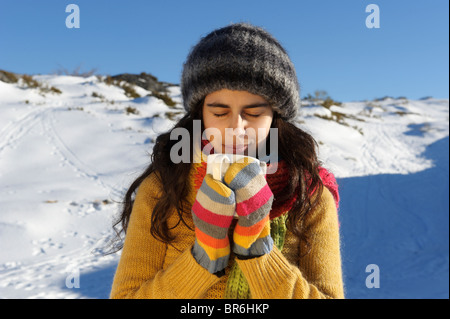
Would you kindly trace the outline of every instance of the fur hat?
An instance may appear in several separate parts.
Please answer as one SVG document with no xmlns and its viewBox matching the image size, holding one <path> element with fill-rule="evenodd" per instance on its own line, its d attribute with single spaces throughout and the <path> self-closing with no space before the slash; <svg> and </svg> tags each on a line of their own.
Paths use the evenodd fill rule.
<svg viewBox="0 0 450 319">
<path fill-rule="evenodd" d="M 191 50 L 184 64 L 182 73 L 181 86 L 184 108 L 188 111 L 193 109 L 206 95 L 222 89 L 239 90 L 247 91 L 265 98 L 279 114 L 284 119 L 290 121 L 295 118 L 300 105 L 299 86 L 294 66 L 287 53 L 280 43 L 264 29 L 245 23 L 236 23 L 213 31 L 201 39 Z"/>
</svg>

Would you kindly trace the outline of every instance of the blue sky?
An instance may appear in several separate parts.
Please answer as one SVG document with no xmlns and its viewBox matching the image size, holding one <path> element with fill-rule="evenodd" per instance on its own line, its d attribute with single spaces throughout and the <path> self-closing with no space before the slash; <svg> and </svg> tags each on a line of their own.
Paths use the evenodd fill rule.
<svg viewBox="0 0 450 319">
<path fill-rule="evenodd" d="M 73 70 L 79 66 L 85 71 L 96 68 L 99 74 L 137 73 L 148 72 L 166 82 L 179 83 L 183 63 L 190 49 L 200 38 L 216 28 L 235 22 L 249 22 L 263 27 L 273 34 L 286 48 L 296 67 L 303 96 L 316 90 L 326 90 L 330 96 L 339 101 L 369 100 L 388 95 L 396 97 L 403 96 L 413 99 L 429 96 L 449 98 L 449 2 L 445 0 L 338 0 L 293 1 L 281 0 L 176 1 L 66 0 L 0 0 L 0 68 L 17 73 L 48 74 L 62 68 Z M 76 3 L 80 9 L 80 29 L 66 28 L 66 5 Z M 380 10 L 380 29 L 366 28 L 366 6 L 372 3 L 377 4 Z"/>
</svg>

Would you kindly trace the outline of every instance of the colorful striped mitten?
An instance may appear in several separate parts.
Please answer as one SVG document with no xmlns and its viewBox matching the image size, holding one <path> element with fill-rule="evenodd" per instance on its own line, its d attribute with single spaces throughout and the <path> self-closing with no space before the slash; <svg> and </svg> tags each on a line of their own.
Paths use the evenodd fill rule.
<svg viewBox="0 0 450 319">
<path fill-rule="evenodd" d="M 230 165 L 224 177 L 225 184 L 235 191 L 236 197 L 236 212 L 239 217 L 233 236 L 234 243 L 233 250 L 238 256 L 245 256 L 254 257 L 263 255 L 269 253 L 272 249 L 273 245 L 273 241 L 270 235 L 270 223 L 269 214 L 272 206 L 273 198 L 273 194 L 258 163 L 251 158 L 245 158 Z"/>
<path fill-rule="evenodd" d="M 192 249 L 192 253 L 197 262 L 211 273 L 216 273 L 224 270 L 228 263 L 230 252 L 230 245 L 228 235 L 228 230 L 231 224 L 236 207 L 235 194 L 231 189 L 218 180 L 213 179 L 212 175 L 206 174 L 201 186 L 198 191 L 195 202 L 192 207 L 193 219 L 195 227 L 195 234 L 196 238 L 195 243 Z"/>
</svg>

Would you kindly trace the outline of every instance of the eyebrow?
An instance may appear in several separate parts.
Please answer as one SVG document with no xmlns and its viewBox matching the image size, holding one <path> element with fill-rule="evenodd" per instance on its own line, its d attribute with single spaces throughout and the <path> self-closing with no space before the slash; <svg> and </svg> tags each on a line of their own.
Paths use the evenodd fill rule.
<svg viewBox="0 0 450 319">
<path fill-rule="evenodd" d="M 252 108 L 263 107 L 270 106 L 270 104 L 266 102 L 261 102 L 263 103 L 256 103 L 243 106 L 243 108 Z M 219 103 L 207 103 L 207 106 L 212 107 L 230 108 L 230 106 L 225 104 Z"/>
</svg>

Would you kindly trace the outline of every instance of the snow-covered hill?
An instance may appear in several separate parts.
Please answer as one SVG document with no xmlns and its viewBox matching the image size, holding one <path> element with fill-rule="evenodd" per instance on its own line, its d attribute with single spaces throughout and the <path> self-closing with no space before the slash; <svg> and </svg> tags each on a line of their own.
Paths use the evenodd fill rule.
<svg viewBox="0 0 450 319">
<path fill-rule="evenodd" d="M 107 298 L 119 254 L 103 256 L 105 246 L 114 235 L 111 227 L 113 218 L 117 214 L 123 191 L 147 164 L 156 136 L 170 128 L 183 113 L 179 87 L 170 85 L 168 95 L 177 105 L 169 106 L 154 94 L 140 87 L 133 90 L 142 97 L 132 98 L 126 84 L 111 84 L 106 78 L 42 75 L 33 77 L 38 86 L 20 79 L 17 83 L 0 82 L 0 298 Z M 378 101 L 350 102 L 325 108 L 317 103 L 304 102 L 297 124 L 314 135 L 320 146 L 320 156 L 325 166 L 332 170 L 338 179 L 342 201 L 340 212 L 343 263 L 347 298 L 449 298 L 449 158 L 449 101 L 434 99 L 414 100 L 386 98 Z M 376 264 L 380 271 L 380 288 L 366 287 L 366 266 Z"/>
</svg>

